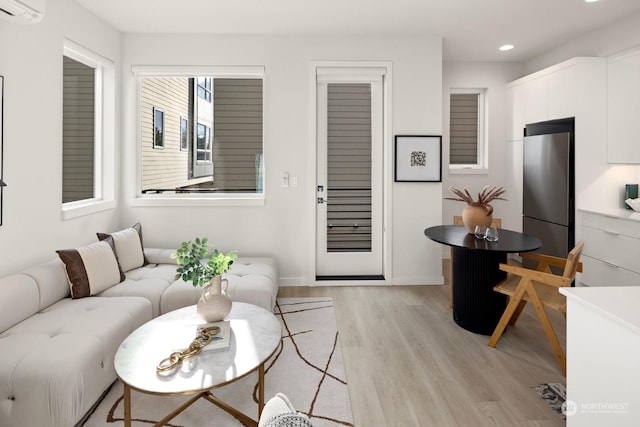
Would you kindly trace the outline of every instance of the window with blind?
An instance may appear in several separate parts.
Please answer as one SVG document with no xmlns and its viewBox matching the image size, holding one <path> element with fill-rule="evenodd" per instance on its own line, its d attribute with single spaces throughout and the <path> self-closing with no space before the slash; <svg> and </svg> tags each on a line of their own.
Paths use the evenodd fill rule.
<svg viewBox="0 0 640 427">
<path fill-rule="evenodd" d="M 486 148 L 485 139 L 486 120 L 485 93 L 485 89 L 469 89 L 467 90 L 452 90 L 450 94 L 450 126 L 449 139 L 450 169 L 473 169 L 486 168 L 486 157 L 485 152 Z"/>
<path fill-rule="evenodd" d="M 64 39 L 62 62 L 63 79 L 62 84 L 63 94 L 62 117 L 62 204 L 63 218 L 67 219 L 115 207 L 114 144 L 115 120 L 115 78 L 113 62 L 106 58 L 71 41 Z"/>
<path fill-rule="evenodd" d="M 200 76 L 190 76 L 179 73 L 174 76 L 140 76 L 141 174 L 141 194 L 180 194 L 181 198 L 195 193 L 198 197 L 232 193 L 261 194 L 263 187 L 263 77 L 237 75 L 232 77 Z M 153 110 L 164 111 L 163 150 L 154 150 L 152 115 Z"/>
<path fill-rule="evenodd" d="M 95 127 L 95 68 L 94 68 L 64 55 L 63 60 L 63 186 L 62 202 L 65 203 L 94 198 Z"/>
</svg>

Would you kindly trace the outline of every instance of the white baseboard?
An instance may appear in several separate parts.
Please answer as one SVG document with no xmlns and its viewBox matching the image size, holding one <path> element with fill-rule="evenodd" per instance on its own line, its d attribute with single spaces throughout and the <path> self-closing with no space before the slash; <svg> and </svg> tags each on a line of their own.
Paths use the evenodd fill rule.
<svg viewBox="0 0 640 427">
<path fill-rule="evenodd" d="M 444 276 L 440 275 L 434 275 L 432 276 L 417 276 L 399 277 L 395 277 L 392 279 L 393 285 L 444 285 Z"/>
<path fill-rule="evenodd" d="M 282 287 L 305 286 L 378 286 L 401 285 L 444 285 L 444 276 L 433 275 L 435 276 L 394 277 L 390 280 L 356 280 L 334 281 L 318 281 L 300 277 L 280 278 L 279 285 Z"/>
</svg>

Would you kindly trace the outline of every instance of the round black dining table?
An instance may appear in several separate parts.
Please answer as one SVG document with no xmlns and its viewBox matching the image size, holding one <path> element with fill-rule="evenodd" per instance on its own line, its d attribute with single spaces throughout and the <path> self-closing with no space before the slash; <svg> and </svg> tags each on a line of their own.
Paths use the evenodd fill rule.
<svg viewBox="0 0 640 427">
<path fill-rule="evenodd" d="M 507 253 L 529 252 L 539 249 L 542 245 L 541 241 L 535 237 L 518 232 L 499 228 L 499 240 L 491 242 L 469 233 L 463 225 L 439 225 L 425 229 L 424 233 L 430 240 L 453 247 L 452 272 L 453 320 L 461 327 L 472 332 L 487 335 L 492 334 L 507 305 L 507 296 L 493 291 L 493 287 L 506 277 L 506 272 L 499 269 L 499 263 L 507 263 Z"/>
</svg>

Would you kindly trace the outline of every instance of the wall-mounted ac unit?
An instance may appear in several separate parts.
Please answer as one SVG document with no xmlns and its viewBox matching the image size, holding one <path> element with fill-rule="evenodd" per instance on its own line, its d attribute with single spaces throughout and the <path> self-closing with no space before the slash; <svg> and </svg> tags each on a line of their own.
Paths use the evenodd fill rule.
<svg viewBox="0 0 640 427">
<path fill-rule="evenodd" d="M 17 24 L 31 24 L 39 22 L 44 18 L 46 0 L 0 0 L 0 19 Z"/>
</svg>

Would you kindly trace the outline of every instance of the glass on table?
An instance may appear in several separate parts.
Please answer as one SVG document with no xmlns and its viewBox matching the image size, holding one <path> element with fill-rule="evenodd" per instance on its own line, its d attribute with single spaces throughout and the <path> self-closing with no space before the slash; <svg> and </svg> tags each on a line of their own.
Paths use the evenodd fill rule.
<svg viewBox="0 0 640 427">
<path fill-rule="evenodd" d="M 476 225 L 475 227 L 474 234 L 476 238 L 480 239 L 484 238 L 486 230 L 486 227 L 483 225 Z"/>
<path fill-rule="evenodd" d="M 494 242 L 498 240 L 499 238 L 498 229 L 495 227 L 488 227 L 485 232 L 484 237 L 487 241 Z"/>
</svg>

